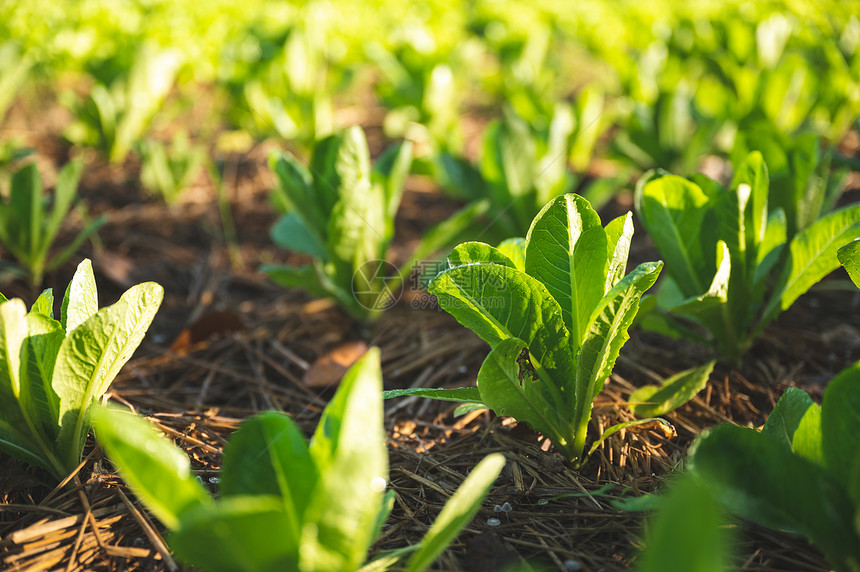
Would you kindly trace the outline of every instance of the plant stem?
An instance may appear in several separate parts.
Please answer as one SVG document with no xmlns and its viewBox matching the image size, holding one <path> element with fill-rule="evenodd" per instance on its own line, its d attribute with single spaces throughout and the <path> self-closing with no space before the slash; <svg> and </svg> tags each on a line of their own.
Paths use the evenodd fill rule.
<svg viewBox="0 0 860 572">
<path fill-rule="evenodd" d="M 720 352 L 734 365 L 740 365 L 741 348 L 735 331 L 733 325 L 731 314 L 727 302 L 720 305 L 720 310 L 722 321 L 723 331 L 720 339 L 724 341 L 720 343 L 724 349 Z"/>
<path fill-rule="evenodd" d="M 587 436 L 587 431 L 590 418 L 590 410 L 588 414 L 581 416 L 578 426 L 575 429 L 573 443 L 563 450 L 568 462 L 574 463 L 581 459 L 585 447 L 585 443 Z"/>
</svg>

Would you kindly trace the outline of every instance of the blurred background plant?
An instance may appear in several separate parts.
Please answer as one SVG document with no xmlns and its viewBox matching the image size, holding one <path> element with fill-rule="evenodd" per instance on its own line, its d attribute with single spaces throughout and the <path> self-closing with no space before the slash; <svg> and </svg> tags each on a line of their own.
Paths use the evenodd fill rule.
<svg viewBox="0 0 860 572">
<path fill-rule="evenodd" d="M 31 57 L 27 53 L 22 54 L 16 42 L 9 40 L 0 44 L 0 120 L 4 116 L 8 108 L 14 100 L 18 92 L 27 80 L 31 69 L 34 63 Z"/>
<path fill-rule="evenodd" d="M 74 146 L 96 149 L 113 163 L 140 159 L 142 186 L 172 202 L 197 170 L 197 145 L 185 146 L 182 131 L 195 134 L 194 141 L 218 152 L 220 141 L 240 142 L 244 152 L 269 139 L 285 140 L 295 151 L 308 152 L 317 141 L 355 123 L 365 128 L 374 157 L 392 138 L 412 140 L 415 157 L 411 169 L 463 201 L 489 200 L 492 241 L 523 234 L 538 207 L 560 191 L 577 190 L 599 208 L 620 192 L 628 193 L 641 172 L 660 167 L 685 177 L 705 168 L 727 183 L 730 160 L 760 149 L 771 169 L 775 205 L 781 201 L 791 234 L 833 207 L 843 188 L 844 166 L 856 168 L 856 145 L 846 147 L 844 138 L 860 116 L 860 20 L 847 4 L 835 1 L 787 0 L 763 3 L 660 0 L 643 7 L 598 0 L 571 7 L 548 0 L 454 3 L 389 1 L 382 4 L 319 0 L 302 3 L 247 0 L 239 6 L 224 0 L 180 6 L 166 0 L 127 3 L 87 0 L 78 3 L 0 0 L 5 16 L 0 29 L 0 115 L 17 105 L 34 113 L 53 96 L 72 112 L 63 125 L 65 135 Z M 813 195 L 824 200 L 792 214 L 789 201 L 802 202 Z M 500 152 L 514 154 L 512 165 L 491 167 Z"/>
<path fill-rule="evenodd" d="M 70 258 L 85 240 L 98 230 L 107 220 L 103 215 L 87 223 L 64 247 L 60 252 L 55 252 L 54 244 L 68 214 L 78 204 L 77 189 L 82 169 L 80 160 L 69 163 L 59 172 L 53 194 L 45 193 L 40 175 L 35 164 L 30 163 L 20 168 L 11 178 L 8 200 L 0 201 L 0 244 L 17 260 L 17 265 L 3 264 L 5 271 L 25 275 L 34 291 L 41 285 L 44 273 L 57 267 Z"/>
<path fill-rule="evenodd" d="M 188 188 L 200 171 L 206 158 L 206 151 L 202 146 L 192 144 L 186 130 L 177 130 L 169 145 L 154 139 L 146 139 L 139 144 L 142 163 L 141 168 L 141 182 L 144 188 L 153 195 L 159 196 L 169 205 L 177 203 L 180 199 L 184 190 Z"/>
<path fill-rule="evenodd" d="M 132 66 L 125 72 L 121 72 L 103 82 L 97 80 L 86 98 L 80 99 L 67 92 L 66 101 L 77 118 L 66 129 L 66 136 L 71 142 L 95 148 L 101 151 L 115 164 L 124 161 L 131 148 L 145 133 L 153 116 L 157 113 L 170 90 L 181 62 L 177 51 L 171 49 L 157 50 L 149 44 L 137 50 Z"/>
</svg>

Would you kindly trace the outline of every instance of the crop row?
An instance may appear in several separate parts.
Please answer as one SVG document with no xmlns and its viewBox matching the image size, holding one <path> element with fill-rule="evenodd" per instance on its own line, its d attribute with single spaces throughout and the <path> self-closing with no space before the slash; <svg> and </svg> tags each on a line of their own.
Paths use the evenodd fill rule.
<svg viewBox="0 0 860 572">
<path fill-rule="evenodd" d="M 132 152 L 142 159 L 141 181 L 148 190 L 173 202 L 217 146 L 213 139 L 220 133 L 221 149 L 276 135 L 304 149 L 349 123 L 381 121 L 388 138 L 406 138 L 418 144 L 416 171 L 435 175 L 453 195 L 478 193 L 472 170 L 464 166 L 471 129 L 463 117 L 494 118 L 501 109 L 509 121 L 493 130 L 534 141 L 518 151 L 534 155 L 534 165 L 518 170 L 525 185 L 559 159 L 566 176 L 540 186 L 563 185 L 584 191 L 590 184 L 594 155 L 614 161 L 615 182 L 604 181 L 591 189 L 592 199 L 614 192 L 642 171 L 659 166 L 686 176 L 697 168 L 705 155 L 741 157 L 754 148 L 764 152 L 773 177 L 792 169 L 793 161 L 776 148 L 792 150 L 799 135 L 811 133 L 824 139 L 826 150 L 839 141 L 859 114 L 860 24 L 847 7 L 835 1 L 824 14 L 819 4 L 797 2 L 760 5 L 732 2 L 718 8 L 691 3 L 683 10 L 671 2 L 641 11 L 600 2 L 566 10 L 552 3 L 525 8 L 514 4 L 476 3 L 411 10 L 407 3 L 393 2 L 383 10 L 337 2 L 312 2 L 303 7 L 249 1 L 241 10 L 226 5 L 177 7 L 163 1 L 139 5 L 92 0 L 77 6 L 73 15 L 56 3 L 36 1 L 16 6 L 0 26 L 0 117 L 18 99 L 41 101 L 46 86 L 74 116 L 63 136 L 76 145 L 97 149 L 113 162 L 121 162 Z M 165 129 L 198 108 L 200 100 L 212 102 L 206 115 L 179 129 Z M 532 217 L 513 212 L 498 225 L 523 234 Z M 3 160 L 8 162 L 19 150 L 13 140 L 4 143 Z"/>
<path fill-rule="evenodd" d="M 358 321 L 374 321 L 418 263 L 441 251 L 448 254 L 427 285 L 441 307 L 491 346 L 473 388 L 400 390 L 383 394 L 378 352 L 373 349 L 346 374 L 309 443 L 288 416 L 270 411 L 247 420 L 227 445 L 216 499 L 195 479 L 187 457 L 132 414 L 99 405 L 111 382 L 143 339 L 164 294 L 154 282 L 133 287 L 114 305 L 100 309 L 90 262 L 80 263 L 55 319 L 53 293 L 46 289 L 29 309 L 17 298 L 0 302 L 0 449 L 64 480 L 77 470 L 90 427 L 137 496 L 171 532 L 170 546 L 182 560 L 209 570 L 385 570 L 408 557 L 407 570 L 424 570 L 468 523 L 505 463 L 497 454 L 478 464 L 420 544 L 364 561 L 392 508 L 381 399 L 410 395 L 461 402 L 460 411 L 482 407 L 525 423 L 548 439 L 569 464 L 579 467 L 602 440 L 633 423 L 652 423 L 691 398 L 706 384 L 712 361 L 631 395 L 629 407 L 640 418 L 589 436 L 591 408 L 634 326 L 708 345 L 718 358 L 735 364 L 776 316 L 841 264 L 860 288 L 860 203 L 839 206 L 847 170 L 857 162 L 836 147 L 860 115 L 860 22 L 837 2 L 828 19 L 802 19 L 804 3 L 763 7 L 730 4 L 713 13 L 624 12 L 591 27 L 608 8 L 596 2 L 595 13 L 477 4 L 471 12 L 454 9 L 440 25 L 419 13 L 377 22 L 361 8 L 322 2 L 254 11 L 254 1 L 235 17 L 154 3 L 147 9 L 89 1 L 46 42 L 20 20 L 40 8 L 44 23 L 57 18 L 53 9 L 32 1 L 0 25 L 10 38 L 0 48 L 0 113 L 39 84 L 62 86 L 61 70 L 73 70 L 78 78 L 58 99 L 73 112 L 63 137 L 120 164 L 131 152 L 140 155 L 142 184 L 172 202 L 203 166 L 219 178 L 207 140 L 247 131 L 253 140 L 276 134 L 309 154 L 273 153 L 269 164 L 276 181 L 271 201 L 280 214 L 271 239 L 306 264 L 264 266 L 272 281 L 335 300 Z M 810 538 L 837 571 L 860 571 L 860 361 L 831 381 L 820 407 L 802 390 L 788 390 L 760 432 L 731 425 L 704 432 L 689 453 L 688 470 L 656 505 L 659 509 L 642 570 L 714 568 L 726 555 L 722 510 Z M 35 165 L 20 166 L 21 146 L 6 142 L 2 167 L 14 166 L 0 210 L 0 242 L 38 288 L 46 272 L 68 260 L 105 219 L 93 220 L 58 254 L 53 244 L 76 199 L 83 164 L 76 160 L 63 167 L 49 201 Z M 394 269 L 389 251 L 405 182 L 411 174 L 428 175 L 466 206 L 426 232 L 409 261 Z M 635 181 L 634 211 L 663 259 L 626 269 L 634 227 L 631 213 L 603 224 L 595 208 Z M 370 92 L 388 138 L 405 140 L 372 157 L 363 129 L 336 119 Z M 171 124 L 207 89 L 224 101 L 194 133 L 174 129 L 170 145 L 152 134 L 152 125 Z M 703 528 L 688 562 L 670 549 L 692 506 Z M 487 116 L 477 158 L 469 149 L 463 114 Z M 705 157 L 717 157 L 724 174 L 715 179 L 696 172 Z M 175 21 L 201 30 L 204 41 L 178 40 Z M 598 176 L 600 160 L 611 160 L 610 176 Z M 577 65 L 598 71 L 581 79 Z"/>
<path fill-rule="evenodd" d="M 642 296 L 656 281 L 664 262 L 647 262 L 625 273 L 633 231 L 631 212 L 604 225 L 587 200 L 576 194 L 558 194 L 535 216 L 524 238 L 505 239 L 497 248 L 483 242 L 460 242 L 428 286 L 441 307 L 491 345 L 491 350 L 478 374 L 476 388 L 399 390 L 386 396 L 416 395 L 465 403 L 460 409 L 486 408 L 526 423 L 549 439 L 570 464 L 583 464 L 592 403 L 612 370 L 637 315 L 643 327 L 653 318 L 661 331 L 701 339 L 704 334 L 723 357 L 735 360 L 767 322 L 842 262 L 856 282 L 860 271 L 860 205 L 855 204 L 821 215 L 790 234 L 783 209 L 769 206 L 771 189 L 761 153 L 754 152 L 738 167 L 729 189 L 703 176 L 687 179 L 664 173 L 646 174 L 637 189 L 636 208 L 667 262 L 667 274 L 651 307 L 641 312 Z M 357 569 L 391 508 L 392 497 L 382 497 L 386 484 L 385 442 L 382 430 L 379 358 L 373 352 L 350 371 L 323 415 L 309 449 L 292 421 L 278 413 L 267 413 L 246 422 L 226 450 L 219 501 L 215 503 L 192 476 L 187 457 L 153 435 L 146 422 L 129 420 L 126 413 L 104 411 L 96 404 L 143 338 L 161 302 L 163 290 L 154 282 L 133 287 L 114 305 L 99 310 L 92 267 L 87 260 L 80 265 L 63 298 L 59 320 L 55 320 L 52 290 L 45 290 L 28 312 L 21 299 L 0 302 L 0 391 L 0 446 L 9 454 L 48 470 L 60 481 L 77 470 L 90 423 L 129 484 L 173 533 L 171 544 L 183 560 L 211 569 Z M 727 495 L 730 510 L 776 528 L 795 527 L 816 543 L 839 570 L 856 570 L 858 453 L 859 363 L 833 380 L 821 409 L 801 390 L 784 395 L 762 433 L 728 426 L 705 434 L 693 448 L 690 484 L 677 489 L 705 506 L 716 506 L 711 496 Z M 378 307 L 361 303 L 361 296 L 380 296 L 385 275 L 362 273 L 390 233 L 408 162 L 408 146 L 382 157 L 385 168 L 373 171 L 360 128 L 324 139 L 315 147 L 313 175 L 296 162 L 272 157 L 281 182 L 290 209 L 277 227 L 293 248 L 315 259 L 309 267 L 267 269 L 278 280 L 335 298 L 368 320 L 378 315 Z M 411 557 L 409 570 L 427 567 L 470 518 L 504 463 L 496 456 L 480 466 Z M 645 387 L 630 397 L 636 415 L 663 415 L 693 397 L 707 381 L 713 362 L 673 376 L 661 387 Z M 16 173 L 7 221 L 36 221 L 21 237 L 38 236 L 44 222 L 38 176 L 29 168 Z M 792 486 L 770 488 L 762 476 L 784 472 L 820 482 L 800 509 L 790 510 Z M 621 428 L 662 420 L 648 417 L 607 428 L 590 449 Z M 58 195 L 72 197 L 78 168 L 71 166 L 59 183 L 71 187 Z M 367 566 L 390 567 L 406 554 L 397 552 Z M 454 236 L 436 229 L 427 237 Z M 376 413 L 368 431 L 367 416 Z"/>
</svg>

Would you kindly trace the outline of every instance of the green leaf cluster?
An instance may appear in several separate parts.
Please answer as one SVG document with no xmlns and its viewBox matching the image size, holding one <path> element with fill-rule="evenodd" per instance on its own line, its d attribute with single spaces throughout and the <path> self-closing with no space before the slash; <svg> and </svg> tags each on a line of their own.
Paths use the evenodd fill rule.
<svg viewBox="0 0 860 572">
<path fill-rule="evenodd" d="M 83 102 L 72 99 L 67 104 L 73 109 L 76 119 L 66 130 L 66 135 L 72 142 L 97 148 L 108 156 L 112 163 L 121 163 L 137 141 L 141 139 L 154 115 L 159 111 L 173 84 L 182 62 L 179 53 L 173 49 L 160 49 L 149 43 L 145 43 L 136 51 L 132 66 L 108 83 L 98 82 L 93 86 L 89 95 Z"/>
<path fill-rule="evenodd" d="M 441 186 L 456 196 L 474 201 L 489 200 L 488 213 L 491 221 L 485 230 L 499 239 L 525 235 L 534 218 L 544 205 L 557 196 L 573 191 L 579 180 L 568 168 L 568 160 L 584 169 L 587 165 L 597 138 L 606 125 L 601 119 L 604 103 L 602 95 L 595 88 L 583 92 L 575 107 L 560 103 L 556 105 L 548 126 L 543 129 L 536 129 L 515 113 L 509 112 L 504 118 L 490 123 L 483 135 L 480 162 L 476 165 L 465 158 L 446 152 L 439 153 L 435 160 L 435 175 Z"/>
<path fill-rule="evenodd" d="M 793 236 L 789 236 L 786 214 L 781 207 L 773 207 L 767 168 L 760 153 L 753 151 L 737 169 L 729 190 L 700 174 L 688 179 L 660 172 L 650 172 L 639 181 L 635 197 L 636 211 L 667 263 L 668 274 L 661 283 L 655 306 L 665 315 L 643 320 L 643 324 L 673 335 L 703 340 L 695 328 L 706 330 L 710 342 L 723 357 L 737 362 L 764 327 L 816 283 L 838 266 L 837 249 L 860 234 L 860 204 L 854 204 L 832 212 L 809 224 Z"/>
<path fill-rule="evenodd" d="M 443 308 L 490 345 L 491 351 L 478 373 L 477 388 L 441 395 L 431 390 L 410 390 L 411 394 L 481 403 L 500 415 L 509 415 L 527 424 L 551 440 L 569 461 L 582 459 L 593 400 L 611 372 L 639 306 L 640 297 L 657 279 L 663 262 L 645 262 L 625 276 L 633 225 L 630 213 L 611 221 L 605 228 L 587 200 L 571 193 L 554 198 L 535 218 L 525 239 L 511 239 L 496 247 L 472 241 L 457 246 L 448 257 L 449 268 L 438 275 L 428 286 Z"/>
<path fill-rule="evenodd" d="M 114 378 L 141 342 L 163 298 L 163 289 L 155 283 L 146 283 L 131 287 L 114 305 L 99 309 L 95 282 L 90 261 L 83 260 L 64 294 L 59 321 L 53 318 L 54 297 L 50 289 L 43 292 L 28 312 L 20 299 L 6 300 L 1 294 L 0 313 L 0 448 L 15 457 L 48 470 L 60 481 L 73 472 L 79 463 L 89 428 L 91 407 L 106 391 Z"/>
<path fill-rule="evenodd" d="M 156 140 L 146 140 L 141 142 L 139 146 L 142 163 L 141 168 L 141 182 L 148 191 L 159 196 L 169 205 L 177 203 L 185 189 L 189 187 L 203 166 L 206 157 L 205 150 L 199 146 L 192 145 L 185 130 L 177 130 L 169 146 Z"/>
<path fill-rule="evenodd" d="M 769 179 L 768 207 L 770 211 L 780 208 L 785 214 L 788 238 L 801 231 L 832 210 L 845 186 L 847 169 L 843 167 L 832 172 L 834 150 L 829 148 L 823 152 L 819 136 L 811 131 L 787 136 L 768 124 L 757 123 L 738 134 L 731 154 L 734 165 L 741 165 L 752 150 L 759 151 L 766 165 Z"/>
<path fill-rule="evenodd" d="M 387 109 L 384 124 L 385 134 L 391 138 L 404 137 L 434 149 L 461 150 L 463 142 L 459 123 L 461 100 L 465 91 L 464 76 L 468 69 L 469 63 L 475 56 L 475 44 L 459 43 L 453 49 L 437 46 L 431 52 L 421 43 L 428 30 L 416 30 L 416 35 L 406 35 L 386 47 L 377 41 L 365 45 L 365 53 L 378 69 L 381 77 L 375 88 L 376 94 Z"/>
<path fill-rule="evenodd" d="M 733 535 L 728 527 L 725 511 L 708 486 L 690 473 L 685 473 L 676 480 L 665 495 L 636 497 L 636 499 L 656 499 L 657 513 L 648 520 L 646 547 L 638 557 L 635 568 L 639 572 L 724 572 L 728 570 Z"/>
<path fill-rule="evenodd" d="M 372 349 L 347 372 L 308 444 L 298 427 L 285 415 L 270 410 L 246 420 L 228 442 L 224 452 L 218 499 L 214 500 L 193 475 L 187 455 L 155 432 L 145 420 L 122 411 L 103 408 L 94 413 L 96 436 L 131 488 L 153 513 L 172 531 L 168 542 L 180 559 L 208 571 L 349 571 L 361 569 L 370 546 L 381 531 L 394 502 L 393 490 L 385 495 L 388 461 L 381 395 L 382 383 L 378 349 Z M 470 520 L 505 463 L 503 456 L 495 454 L 483 459 L 448 502 L 420 544 L 392 554 L 385 554 L 367 565 L 367 570 L 385 570 L 412 550 L 406 571 L 419 572 L 429 566 Z"/>
<path fill-rule="evenodd" d="M 830 37 L 852 32 L 855 26 L 835 17 L 831 22 L 808 26 L 797 13 L 761 6 L 751 11 L 736 5 L 724 5 L 714 17 L 704 18 L 699 14 L 676 15 L 654 27 L 651 42 L 637 37 L 628 50 L 593 45 L 616 73 L 622 86 L 619 119 L 619 135 L 613 142 L 614 153 L 640 169 L 663 168 L 685 175 L 692 173 L 707 154 L 734 154 L 737 144 L 746 145 L 747 134 L 757 131 L 788 140 L 809 133 L 836 144 L 860 113 L 860 100 L 856 97 L 858 53 L 855 44 L 847 45 Z M 635 17 L 624 25 L 635 27 Z M 772 158 L 765 153 L 769 166 Z M 763 149 L 757 145 L 747 149 Z"/>
<path fill-rule="evenodd" d="M 16 42 L 12 40 L 8 40 L 0 44 L 0 121 L 5 116 L 6 112 L 28 79 L 35 62 L 31 54 L 22 52 Z"/>
<path fill-rule="evenodd" d="M 855 572 L 860 570 L 860 361 L 842 372 L 828 384 L 821 407 L 814 403 L 807 392 L 790 387 L 780 399 L 761 431 L 733 425 L 721 425 L 702 435 L 690 452 L 690 469 L 732 513 L 771 528 L 790 531 L 803 535 L 819 548 L 837 572 Z"/>
<path fill-rule="evenodd" d="M 854 284 L 860 289 L 860 240 L 856 239 L 841 248 L 837 251 L 837 257 L 840 263 L 845 268 Z"/>
<path fill-rule="evenodd" d="M 698 112 L 691 90 L 683 84 L 669 89 L 662 89 L 653 101 L 634 100 L 631 104 L 631 111 L 622 119 L 623 125 L 612 142 L 612 150 L 614 155 L 642 170 L 664 168 L 676 172 L 689 173 L 694 171 L 703 157 L 714 150 L 714 143 L 722 123 L 719 119 L 705 116 Z"/>
<path fill-rule="evenodd" d="M 244 54 L 242 47 L 235 46 L 233 51 L 239 61 L 233 62 L 235 75 L 227 80 L 227 86 L 237 104 L 229 108 L 230 115 L 239 125 L 258 133 L 275 133 L 288 140 L 309 144 L 332 133 L 334 124 L 334 112 L 332 101 L 335 89 L 347 83 L 353 74 L 343 65 L 339 65 L 343 56 L 335 49 L 325 21 L 325 11 L 310 10 L 298 21 L 294 22 L 275 39 L 263 30 L 255 30 L 255 40 L 263 44 L 261 48 Z"/>
<path fill-rule="evenodd" d="M 312 257 L 312 263 L 301 267 L 268 265 L 262 268 L 275 281 L 285 286 L 302 288 L 315 295 L 333 298 L 358 319 L 372 319 L 394 301 L 405 277 L 418 261 L 453 242 L 485 207 L 479 202 L 466 207 L 447 220 L 428 230 L 407 264 L 393 276 L 386 275 L 386 257 L 394 232 L 395 217 L 412 160 L 412 145 L 407 142 L 385 151 L 372 168 L 364 132 L 356 126 L 317 141 L 308 168 L 288 154 L 273 155 L 269 163 L 279 182 L 273 198 L 287 211 L 270 232 L 273 240 L 278 246 Z"/>
<path fill-rule="evenodd" d="M 27 164 L 12 176 L 8 201 L 0 201 L 0 242 L 28 271 L 31 285 L 35 287 L 41 285 L 44 273 L 58 267 L 72 256 L 84 241 L 106 222 L 106 218 L 100 217 L 91 222 L 59 253 L 51 257 L 51 249 L 65 219 L 69 212 L 76 205 L 78 184 L 81 175 L 82 162 L 74 161 L 66 165 L 59 173 L 51 205 L 43 189 L 41 178 L 35 164 Z"/>
</svg>

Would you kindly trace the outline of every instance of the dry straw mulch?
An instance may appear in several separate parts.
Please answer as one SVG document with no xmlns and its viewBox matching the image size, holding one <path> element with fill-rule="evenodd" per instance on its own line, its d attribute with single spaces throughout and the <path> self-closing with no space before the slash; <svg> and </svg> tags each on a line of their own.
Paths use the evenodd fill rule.
<svg viewBox="0 0 860 572">
<path fill-rule="evenodd" d="M 372 326 L 359 326 L 328 302 L 273 286 L 255 270 L 261 262 L 283 261 L 288 256 L 273 249 L 267 231 L 275 219 L 266 196 L 270 183 L 263 149 L 236 163 L 227 187 L 238 237 L 226 248 L 221 241 L 219 213 L 211 187 L 192 189 L 185 204 L 169 209 L 151 201 L 143 203 L 124 169 L 88 169 L 80 189 L 93 215 L 107 212 L 112 216 L 91 252 L 105 304 L 134 282 L 154 279 L 166 287 L 166 299 L 147 340 L 113 385 L 109 396 L 133 407 L 186 450 L 205 484 L 218 475 L 223 446 L 242 419 L 270 408 L 286 411 L 310 435 L 333 389 L 310 388 L 304 374 L 317 359 L 348 342 L 362 341 L 382 348 L 384 382 L 389 387 L 458 387 L 472 383 L 488 348 L 441 311 L 409 309 L 414 292 Z M 601 445 L 580 471 L 569 468 L 529 429 L 485 411 L 454 419 L 452 406 L 408 397 L 385 404 L 390 454 L 390 483 L 397 494 L 395 508 L 373 552 L 418 542 L 449 496 L 487 452 L 501 451 L 509 462 L 472 523 L 435 565 L 439 571 L 491 571 L 526 562 L 547 570 L 611 571 L 629 569 L 644 541 L 643 514 L 618 511 L 611 501 L 660 490 L 682 464 L 685 451 L 697 434 L 721 421 L 760 426 L 787 385 L 798 385 L 820 397 L 824 384 L 837 372 L 860 357 L 860 293 L 821 290 L 803 298 L 771 327 L 736 370 L 719 364 L 705 392 L 667 417 L 677 434 L 671 437 L 658 426 L 618 432 Z M 48 475 L 0 455 L 0 567 L 12 570 L 182 570 L 165 546 L 163 530 L 123 484 L 99 449 L 91 442 L 81 468 L 67 487 L 57 489 Z M 595 407 L 590 435 L 631 417 L 625 401 L 634 389 L 710 359 L 703 349 L 635 331 Z M 742 532 L 734 561 L 741 570 L 828 570 L 819 553 L 802 540 L 739 522 Z M 394 250 L 405 253 L 417 234 L 413 223 L 456 208 L 450 201 L 413 183 L 406 191 Z M 657 258 L 640 233 L 633 241 L 633 261 Z M 59 290 L 74 270 L 69 266 L 47 278 Z M 14 285 L 3 293 L 28 297 L 27 288 Z M 603 219 L 627 210 L 629 205 L 617 203 Z"/>
<path fill-rule="evenodd" d="M 727 420 L 753 426 L 763 420 L 783 388 L 752 382 L 733 369 L 718 367 L 706 391 L 669 416 L 675 436 L 658 426 L 621 431 L 603 443 L 584 467 L 574 471 L 528 428 L 482 410 L 454 419 L 452 406 L 410 397 L 385 404 L 390 450 L 390 485 L 397 492 L 395 508 L 373 552 L 417 542 L 455 489 L 483 456 L 497 450 L 509 461 L 473 522 L 436 564 L 436 569 L 456 571 L 498 570 L 526 561 L 549 570 L 620 570 L 629 568 L 643 542 L 642 514 L 614 509 L 612 501 L 659 490 L 683 461 L 685 449 L 701 430 Z M 459 386 L 473 379 L 487 348 L 443 313 L 395 309 L 370 331 L 360 332 L 332 305 L 264 287 L 261 300 L 242 303 L 237 329 L 190 346 L 171 349 L 149 344 L 145 355 L 132 361 L 112 388 L 112 398 L 134 407 L 187 451 L 204 483 L 217 476 L 223 445 L 244 417 L 271 407 L 287 411 L 309 435 L 331 391 L 309 390 L 302 377 L 315 358 L 345 340 L 364 334 L 383 349 L 385 381 L 391 386 Z M 97 447 L 90 446 L 83 467 L 68 488 L 50 490 L 45 474 L 6 460 L 0 509 L 0 563 L 13 570 L 181 570 L 166 548 L 161 527 L 134 498 Z M 693 346 L 663 345 L 646 335 L 635 335 L 596 403 L 591 430 L 593 436 L 612 424 L 632 419 L 625 401 L 635 387 L 669 374 L 666 363 L 677 369 L 700 363 L 705 354 Z M 736 556 L 742 570 L 828 570 L 817 551 L 801 540 L 745 524 Z M 766 347 L 774 356 L 779 348 Z"/>
</svg>

